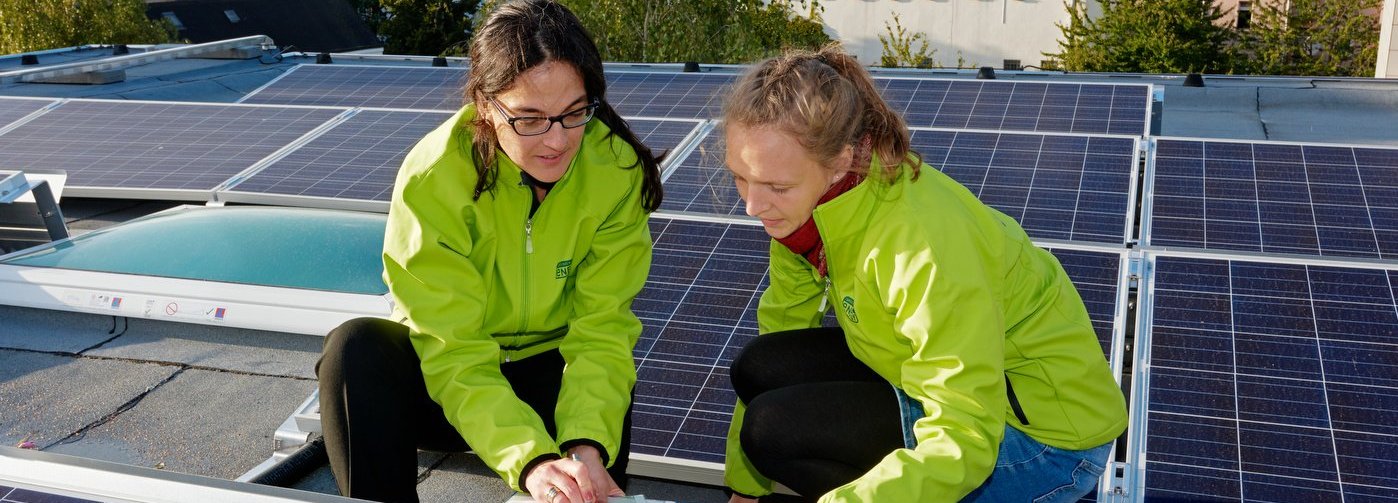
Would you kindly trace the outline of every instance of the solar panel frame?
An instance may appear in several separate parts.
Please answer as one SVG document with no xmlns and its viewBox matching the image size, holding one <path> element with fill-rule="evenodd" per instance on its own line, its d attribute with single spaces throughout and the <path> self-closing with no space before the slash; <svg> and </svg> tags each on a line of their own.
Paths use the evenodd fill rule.
<svg viewBox="0 0 1398 503">
<path fill-rule="evenodd" d="M 1398 305 L 1393 300 L 1398 294 L 1398 263 L 1371 261 L 1338 260 L 1312 257 L 1285 257 L 1249 255 L 1192 250 L 1147 250 L 1142 253 L 1140 304 L 1136 324 L 1137 360 L 1133 367 L 1131 404 L 1126 450 L 1128 459 L 1135 463 L 1128 474 L 1127 495 L 1133 501 L 1150 501 L 1148 481 L 1153 454 L 1164 460 L 1184 455 L 1151 451 L 1151 414 L 1157 400 L 1170 397 L 1152 397 L 1152 379 L 1189 379 L 1195 382 L 1207 381 L 1214 375 L 1233 378 L 1234 383 L 1218 384 L 1233 391 L 1219 391 L 1232 397 L 1233 417 L 1214 419 L 1202 412 L 1192 416 L 1200 424 L 1189 425 L 1196 453 L 1216 445 L 1237 448 L 1236 467 L 1179 465 L 1182 470 L 1209 471 L 1236 475 L 1229 479 L 1211 478 L 1215 483 L 1197 476 L 1183 480 L 1203 493 L 1173 498 L 1213 497 L 1209 501 L 1276 501 L 1265 495 L 1246 499 L 1245 485 L 1281 487 L 1289 500 L 1314 498 L 1322 483 L 1329 487 L 1329 482 L 1306 477 L 1297 473 L 1269 474 L 1247 470 L 1248 464 L 1274 470 L 1260 463 L 1257 450 L 1243 454 L 1244 448 L 1267 449 L 1267 435 L 1286 436 L 1285 446 L 1307 447 L 1297 434 L 1318 428 L 1336 439 L 1341 432 L 1347 437 L 1346 442 L 1359 442 L 1358 438 L 1380 436 L 1389 438 L 1388 454 L 1397 454 L 1398 429 L 1380 433 L 1335 429 L 1335 405 L 1330 396 L 1332 387 L 1355 388 L 1361 386 L 1332 380 L 1326 374 L 1332 369 L 1359 371 L 1360 360 L 1327 359 L 1326 352 L 1345 344 L 1366 344 L 1377 347 L 1380 343 L 1332 341 L 1337 345 L 1326 346 L 1324 337 L 1319 333 L 1324 322 L 1329 324 L 1327 330 L 1339 330 L 1344 323 L 1359 321 L 1345 318 L 1321 319 L 1317 305 L 1331 304 L 1344 309 L 1356 308 L 1365 304 L 1342 300 L 1355 285 L 1350 282 L 1319 283 L 1323 288 L 1318 291 L 1313 275 L 1383 273 L 1388 283 L 1380 285 L 1361 285 L 1373 293 L 1377 288 L 1382 307 L 1398 321 Z M 1234 346 L 1222 348 L 1201 339 L 1190 344 L 1182 351 L 1203 352 L 1227 351 L 1232 357 L 1232 361 L 1212 363 L 1210 358 L 1189 357 L 1191 361 L 1199 361 L 1202 366 L 1194 369 L 1177 369 L 1155 363 L 1157 328 L 1156 311 L 1160 297 L 1159 260 L 1188 260 L 1223 268 L 1228 272 L 1214 281 L 1227 281 L 1227 286 L 1192 280 L 1189 288 L 1210 293 L 1194 293 L 1196 307 L 1210 312 L 1221 309 L 1231 313 L 1227 325 L 1205 324 L 1207 320 L 1198 320 L 1195 327 L 1179 327 L 1170 329 L 1225 333 Z M 1297 306 L 1311 311 L 1310 328 L 1273 324 L 1269 327 L 1252 322 L 1288 314 L 1288 306 L 1253 302 L 1243 304 L 1255 318 L 1247 317 L 1243 330 L 1239 330 L 1238 295 L 1280 299 L 1277 286 L 1298 281 L 1270 270 L 1264 277 L 1245 277 L 1240 288 L 1233 270 L 1240 264 L 1247 268 L 1303 267 L 1310 306 Z M 1225 371 L 1210 368 L 1240 365 L 1238 344 L 1259 349 L 1302 338 L 1271 332 L 1297 329 L 1309 334 L 1301 345 L 1313 346 L 1316 366 L 1313 370 L 1303 370 L 1295 366 L 1310 357 L 1288 359 L 1284 353 L 1265 351 L 1250 354 L 1267 356 L 1267 360 L 1246 360 L 1250 373 L 1239 372 L 1237 368 Z M 1286 393 L 1288 405 L 1306 402 L 1308 391 L 1313 400 L 1317 391 L 1324 401 L 1311 407 L 1324 407 L 1324 418 L 1313 424 L 1289 424 L 1279 408 L 1259 408 L 1259 396 L 1244 394 L 1243 385 L 1250 391 L 1287 388 L 1273 393 Z M 1386 487 L 1345 482 L 1346 468 L 1355 469 L 1355 464 L 1342 465 L 1337 440 L 1324 447 L 1330 450 L 1334 478 L 1331 488 L 1351 497 L 1373 496 L 1387 501 L 1398 497 L 1398 478 L 1389 473 Z M 1377 407 L 1376 403 L 1338 405 L 1356 410 Z M 1398 352 L 1398 342 L 1386 342 L 1390 361 Z M 1320 372 L 1321 380 L 1308 380 L 1299 376 L 1311 371 Z M 1227 297 L 1228 307 L 1214 306 L 1219 300 L 1208 300 L 1219 296 Z M 1230 429 L 1233 435 L 1209 436 L 1219 428 Z M 1387 460 L 1389 467 L 1398 466 L 1398 455 Z M 1198 398 L 1190 398 L 1197 407 L 1207 406 Z M 1283 454 L 1271 452 L 1269 459 L 1283 459 Z M 1301 463 L 1301 458 L 1287 458 L 1289 465 Z M 1347 444 L 1347 449 L 1352 455 L 1356 446 Z M 1342 367 L 1346 363 L 1356 365 L 1353 370 Z M 1242 398 L 1249 399 L 1248 408 L 1243 407 Z M 1389 407 L 1397 410 L 1390 395 Z M 1370 411 L 1371 418 L 1378 419 L 1378 413 Z M 1365 426 L 1361 423 L 1348 422 L 1350 426 Z M 1355 491 L 1373 491 L 1364 496 Z M 1305 385 L 1319 385 L 1319 391 Z M 1398 382 L 1391 374 L 1387 381 Z M 1243 423 L 1249 423 L 1249 428 L 1244 432 Z M 1342 378 L 1361 376 L 1341 374 Z M 1179 416 L 1184 412 L 1166 412 Z M 1245 432 L 1250 442 L 1244 442 Z M 1169 478 L 1169 473 L 1157 474 Z"/>
<path fill-rule="evenodd" d="M 348 110 L 329 107 L 242 105 L 236 104 L 124 100 L 68 99 L 39 116 L 0 135 L 0 146 L 38 170 L 65 170 L 68 175 L 64 195 L 78 197 L 210 201 L 215 188 L 268 156 L 273 155 L 339 120 Z M 137 136 L 129 139 L 118 136 L 125 131 Z"/>
<path fill-rule="evenodd" d="M 407 152 L 425 135 L 453 116 L 455 112 L 407 109 L 360 108 L 352 110 L 352 114 L 273 156 L 268 157 L 216 189 L 213 197 L 218 201 L 257 204 L 280 204 L 304 207 L 379 212 L 388 212 L 393 181 Z M 696 120 L 637 117 L 626 117 L 640 140 L 645 141 L 656 133 L 668 139 L 678 137 L 677 144 L 669 150 L 680 151 L 692 140 L 704 123 Z M 374 128 L 378 123 L 390 119 L 389 127 L 411 128 L 407 136 L 393 136 Z M 422 118 L 436 117 L 426 123 L 397 124 L 390 120 L 395 115 L 399 116 L 417 114 Z M 364 157 L 370 165 L 353 166 L 361 170 L 340 168 Z M 390 153 L 371 149 L 391 139 Z M 349 154 L 350 159 L 334 159 L 323 163 L 319 160 Z M 663 170 L 670 158 L 660 164 Z M 677 131 L 660 131 L 664 127 Z M 371 145 L 365 141 L 380 141 Z M 684 129 L 683 135 L 675 134 Z"/>
<path fill-rule="evenodd" d="M 1141 138 L 1124 136 L 930 128 L 911 128 L 913 149 L 923 155 L 925 162 L 954 178 L 984 202 L 1018 221 L 1034 239 L 1055 239 L 1124 246 L 1134 241 Z M 661 209 L 674 212 L 728 215 L 749 218 L 734 186 L 723 166 L 723 146 L 716 124 L 694 142 L 694 147 L 662 174 L 667 193 Z M 942 156 L 932 151 L 942 147 L 927 144 L 939 140 L 938 136 L 952 135 L 947 145 L 960 145 L 964 137 L 969 145 L 952 147 Z M 1053 162 L 1078 162 L 1077 170 L 1057 168 Z M 1119 229 L 1101 225 L 1104 217 L 1120 221 Z M 995 145 L 988 149 L 974 145 L 989 140 Z M 1033 158 L 1012 154 L 1034 152 Z M 1032 148 L 1019 145 L 1033 143 Z"/>
<path fill-rule="evenodd" d="M 1194 250 L 1246 255 L 1317 257 L 1361 261 L 1398 259 L 1398 149 L 1373 145 L 1238 140 L 1179 137 L 1152 137 L 1148 143 L 1139 243 L 1156 250 Z M 1226 148 L 1253 147 L 1246 159 L 1234 152 L 1235 159 L 1215 158 L 1209 169 L 1217 175 L 1204 174 L 1206 156 L 1169 158 L 1199 160 L 1198 176 L 1161 175 L 1161 142 L 1168 148 L 1184 148 L 1194 143 L 1211 144 Z M 1333 154 L 1336 149 L 1350 149 L 1348 164 L 1271 159 L 1257 159 L 1257 146 L 1267 149 L 1299 149 L 1298 155 L 1312 148 L 1318 153 Z M 1218 232 L 1208 230 L 1210 201 L 1219 201 L 1216 212 L 1232 218 L 1212 220 L 1220 224 Z M 1310 181 L 1316 175 L 1338 178 L 1355 175 L 1341 184 Z M 1251 192 L 1251 198 L 1222 198 L 1210 194 L 1220 191 L 1231 194 Z M 1180 237 L 1170 235 L 1164 224 L 1179 225 L 1179 232 L 1200 235 Z M 1300 170 L 1300 182 L 1286 179 L 1287 170 Z M 1224 235 L 1220 244 L 1209 244 L 1211 232 Z M 1287 191 L 1287 185 L 1304 185 L 1306 193 Z M 1202 195 L 1178 195 L 1170 191 L 1202 191 Z M 1247 243 L 1228 241 L 1234 235 L 1246 236 Z M 1285 223 L 1275 217 L 1296 218 L 1299 224 Z M 1193 216 L 1175 217 L 1173 212 L 1198 212 Z M 1354 197 L 1366 202 L 1362 208 L 1354 206 Z M 1218 188 L 1209 188 L 1208 180 L 1219 180 Z M 1312 193 L 1317 186 L 1325 188 L 1328 192 Z M 1245 173 L 1242 164 L 1250 165 L 1251 173 Z M 1378 182 L 1363 179 L 1367 176 L 1379 178 Z M 1318 173 L 1311 175 L 1312 165 Z M 1184 186 L 1195 182 L 1197 187 Z"/>
<path fill-rule="evenodd" d="M 892 109 L 904 116 L 910 126 L 939 128 L 1120 135 L 1143 137 L 1149 135 L 1154 84 L 1071 82 L 1023 80 L 981 80 L 892 76 L 877 76 L 874 81 Z M 1103 107 L 1081 105 L 1084 98 L 1099 97 L 1108 96 L 1108 105 Z M 912 89 L 899 89 L 909 82 L 917 82 Z M 1091 113 L 1098 117 L 1077 117 L 1081 113 Z M 920 110 L 918 104 L 936 106 Z M 1134 107 L 1131 100 L 1140 100 Z"/>
</svg>

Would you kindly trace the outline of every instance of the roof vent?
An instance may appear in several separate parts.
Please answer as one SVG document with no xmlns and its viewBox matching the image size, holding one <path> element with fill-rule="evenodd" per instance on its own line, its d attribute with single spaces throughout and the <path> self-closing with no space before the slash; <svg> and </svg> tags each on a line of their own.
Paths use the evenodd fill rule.
<svg viewBox="0 0 1398 503">
<path fill-rule="evenodd" d="M 1185 87 L 1205 87 L 1204 79 L 1200 73 L 1191 73 L 1186 76 L 1182 85 Z"/>
<path fill-rule="evenodd" d="M 113 55 L 126 55 L 130 53 L 129 48 L 126 44 L 118 44 L 113 47 Z"/>
<path fill-rule="evenodd" d="M 431 66 L 436 67 L 447 67 L 448 65 L 447 58 L 439 56 L 433 58 Z"/>
<path fill-rule="evenodd" d="M 30 54 L 26 54 L 21 56 L 21 65 L 38 65 L 39 63 L 37 55 Z"/>
<path fill-rule="evenodd" d="M 332 58 L 330 53 L 322 52 L 317 55 L 316 60 L 316 64 L 329 64 L 333 63 Z"/>
<path fill-rule="evenodd" d="M 689 61 L 691 62 L 685 62 L 684 65 L 683 71 L 692 73 L 700 71 L 700 67 L 698 62 Z"/>
<path fill-rule="evenodd" d="M 977 79 L 995 79 L 996 77 L 995 73 L 993 68 L 989 66 L 980 67 L 976 76 Z"/>
</svg>

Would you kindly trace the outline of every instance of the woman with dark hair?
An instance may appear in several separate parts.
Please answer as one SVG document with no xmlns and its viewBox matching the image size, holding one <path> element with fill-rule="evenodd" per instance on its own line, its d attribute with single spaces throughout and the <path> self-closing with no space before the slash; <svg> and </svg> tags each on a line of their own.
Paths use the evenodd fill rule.
<svg viewBox="0 0 1398 503">
<path fill-rule="evenodd" d="M 760 335 L 740 353 L 731 366 L 732 384 L 739 399 L 729 436 L 725 478 L 734 502 L 746 502 L 771 492 L 770 480 L 780 481 L 804 497 L 825 502 L 1074 502 L 1092 489 L 1104 470 L 1113 440 L 1126 428 L 1126 405 L 1097 341 L 1082 300 L 1054 255 L 1034 245 L 1016 221 L 978 201 L 969 191 L 939 171 L 928 168 L 910 148 L 910 134 L 902 118 L 885 103 L 867 71 L 835 45 L 816 52 L 794 52 L 758 64 L 734 85 L 724 109 L 726 159 L 749 214 L 760 219 L 770 237 L 770 285 L 760 299 L 757 315 Z M 819 327 L 828 305 L 834 307 L 839 327 Z"/>
<path fill-rule="evenodd" d="M 333 473 L 344 496 L 387 501 L 416 501 L 416 450 L 473 451 L 512 488 L 529 492 L 536 501 L 551 503 L 603 501 L 622 492 L 629 451 L 630 405 L 636 374 L 631 354 L 642 327 L 630 308 L 648 273 L 652 253 L 647 215 L 659 206 L 662 195 L 657 160 L 608 103 L 600 55 L 588 34 L 570 10 L 551 0 L 509 2 L 492 12 L 475 35 L 464 108 L 410 151 L 395 182 L 384 245 L 384 277 L 396 305 L 392 320 L 353 319 L 330 333 L 318 368 L 322 421 Z"/>
</svg>

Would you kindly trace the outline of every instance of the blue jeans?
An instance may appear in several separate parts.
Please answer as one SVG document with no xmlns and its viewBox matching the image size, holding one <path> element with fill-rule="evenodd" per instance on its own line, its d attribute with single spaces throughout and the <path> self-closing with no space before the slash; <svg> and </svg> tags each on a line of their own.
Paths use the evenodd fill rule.
<svg viewBox="0 0 1398 503">
<path fill-rule="evenodd" d="M 984 483 L 961 500 L 965 502 L 987 503 L 998 502 L 1069 503 L 1078 501 L 1095 487 L 1104 471 L 1112 450 L 1112 442 L 1084 450 L 1067 450 L 1045 445 L 1007 424 L 999 449 L 994 470 Z M 920 404 L 897 389 L 903 424 L 905 447 L 916 448 L 912 425 L 925 414 Z"/>
</svg>

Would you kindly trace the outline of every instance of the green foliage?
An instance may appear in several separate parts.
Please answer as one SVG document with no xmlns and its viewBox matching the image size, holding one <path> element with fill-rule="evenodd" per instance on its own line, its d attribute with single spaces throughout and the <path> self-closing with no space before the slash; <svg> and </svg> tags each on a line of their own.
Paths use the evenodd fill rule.
<svg viewBox="0 0 1398 503">
<path fill-rule="evenodd" d="M 1089 16 L 1081 2 L 1074 0 L 1064 0 L 1071 15 L 1068 25 L 1058 25 L 1062 34 L 1059 44 L 1061 53 L 1045 54 L 1058 60 L 1064 69 L 1074 71 L 1142 72 L 1149 73 L 1223 72 L 1232 70 L 1231 45 L 1232 31 L 1215 23 L 1223 14 L 1212 0 L 1099 0 L 1102 14 L 1094 19 Z"/>
<path fill-rule="evenodd" d="M 902 26 L 900 16 L 895 12 L 891 24 L 885 21 L 886 35 L 878 36 L 882 46 L 880 66 L 887 67 L 899 67 L 932 68 L 940 65 L 934 60 L 935 49 L 929 50 L 926 34 L 920 32 L 909 35 L 906 28 Z"/>
<path fill-rule="evenodd" d="M 1381 0 L 1293 0 L 1286 2 L 1265 0 L 1254 4 L 1250 29 L 1241 32 L 1241 52 L 1247 56 L 1244 69 L 1247 73 L 1273 75 L 1307 75 L 1372 76 L 1377 56 L 1377 44 L 1380 28 L 1378 20 L 1369 14 L 1381 8 Z"/>
<path fill-rule="evenodd" d="M 384 43 L 384 52 L 388 54 L 423 55 L 464 55 L 471 33 L 472 21 L 478 2 L 469 0 L 348 0 L 359 15 Z"/>
<path fill-rule="evenodd" d="M 151 20 L 146 17 L 146 6 L 142 0 L 0 0 L 0 55 L 91 44 L 148 44 L 174 41 L 176 30 L 168 22 Z"/>
<path fill-rule="evenodd" d="M 821 8 L 817 0 L 560 0 L 577 15 L 592 35 L 605 61 L 656 62 L 746 63 L 777 54 L 786 48 L 815 49 L 831 41 L 824 33 L 820 18 Z M 478 18 L 482 20 L 497 1 L 487 0 Z"/>
</svg>

